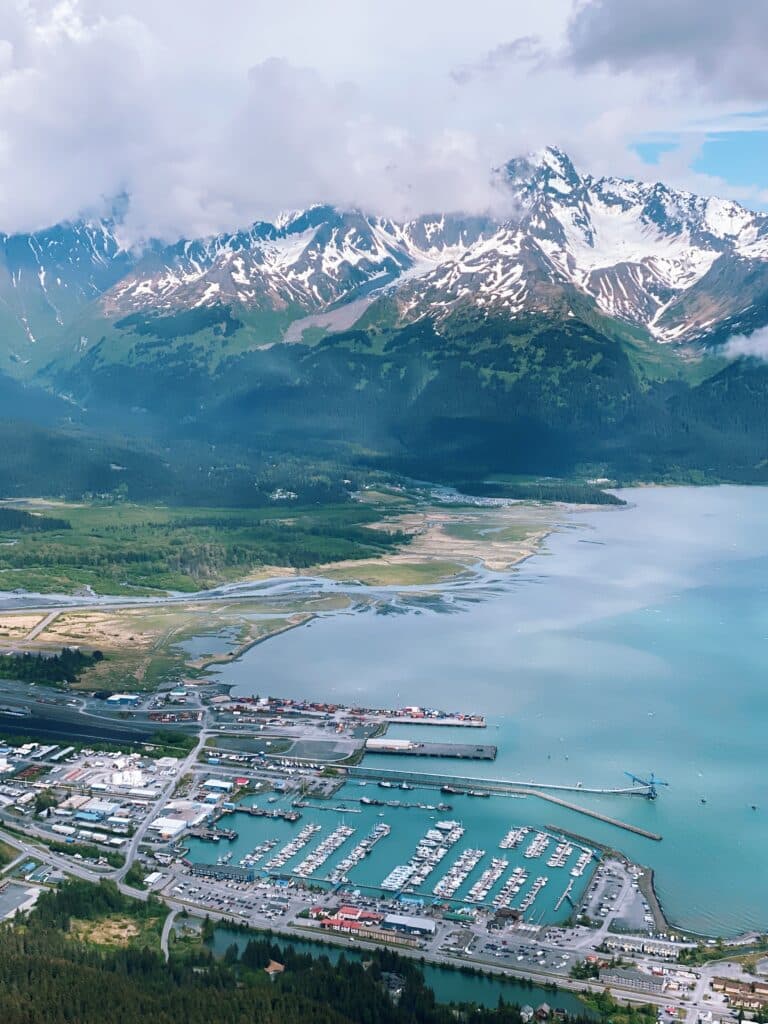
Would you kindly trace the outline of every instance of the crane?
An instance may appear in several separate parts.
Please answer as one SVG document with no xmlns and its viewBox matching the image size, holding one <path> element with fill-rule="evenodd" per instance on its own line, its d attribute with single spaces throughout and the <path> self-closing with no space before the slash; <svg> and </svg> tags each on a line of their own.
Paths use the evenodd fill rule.
<svg viewBox="0 0 768 1024">
<path fill-rule="evenodd" d="M 630 772 L 623 773 L 628 776 L 633 782 L 645 788 L 645 795 L 647 799 L 656 799 L 658 795 L 657 786 L 668 786 L 669 783 L 660 779 L 656 778 L 653 772 L 649 772 L 649 776 L 646 780 Z"/>
</svg>

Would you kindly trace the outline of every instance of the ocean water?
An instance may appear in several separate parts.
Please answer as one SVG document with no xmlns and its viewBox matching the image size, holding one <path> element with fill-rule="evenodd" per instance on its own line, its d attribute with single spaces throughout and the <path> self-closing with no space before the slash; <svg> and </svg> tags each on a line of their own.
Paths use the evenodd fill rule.
<svg viewBox="0 0 768 1024">
<path fill-rule="evenodd" d="M 610 844 L 654 869 L 658 894 L 670 919 L 681 927 L 706 933 L 733 934 L 748 928 L 768 928 L 768 524 L 768 488 L 637 488 L 621 492 L 629 507 L 574 513 L 538 554 L 510 576 L 490 578 L 405 614 L 347 613 L 329 615 L 258 646 L 217 674 L 238 692 L 321 698 L 380 706 L 415 703 L 486 714 L 490 728 L 473 736 L 499 745 L 497 762 L 432 762 L 387 756 L 367 757 L 364 764 L 596 786 L 628 784 L 624 772 L 650 772 L 669 782 L 654 803 L 637 797 L 573 794 L 574 801 L 664 835 L 659 844 L 537 800 L 494 799 L 471 813 L 492 816 L 496 824 L 528 821 L 559 826 Z M 396 735 L 437 739 L 435 729 L 398 727 Z M 467 741 L 466 730 L 439 730 L 439 739 Z"/>
</svg>

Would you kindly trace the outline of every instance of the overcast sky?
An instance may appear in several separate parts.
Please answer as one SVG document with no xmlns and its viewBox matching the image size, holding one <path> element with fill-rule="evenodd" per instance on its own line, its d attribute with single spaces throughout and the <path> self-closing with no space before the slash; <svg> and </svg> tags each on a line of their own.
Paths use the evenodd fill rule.
<svg viewBox="0 0 768 1024">
<path fill-rule="evenodd" d="M 100 213 L 120 193 L 131 197 L 125 230 L 132 240 L 206 235 L 323 200 L 400 217 L 444 208 L 483 211 L 498 202 L 489 170 L 512 156 L 555 143 L 568 151 L 581 170 L 660 179 L 701 192 L 725 194 L 762 209 L 768 202 L 768 65 L 763 51 L 768 32 L 767 0 L 521 0 L 389 0 L 383 4 L 345 0 L 58 0 L 0 0 L 0 230 L 32 230 L 84 213 Z"/>
</svg>

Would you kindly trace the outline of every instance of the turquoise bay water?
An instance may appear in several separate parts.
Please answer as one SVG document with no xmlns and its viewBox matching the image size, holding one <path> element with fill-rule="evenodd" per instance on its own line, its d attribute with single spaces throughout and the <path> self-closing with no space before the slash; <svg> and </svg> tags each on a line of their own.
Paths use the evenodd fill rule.
<svg viewBox="0 0 768 1024">
<path fill-rule="evenodd" d="M 600 786 L 623 785 L 626 770 L 642 775 L 650 770 L 671 783 L 653 803 L 633 797 L 578 795 L 577 801 L 664 835 L 659 844 L 536 800 L 477 801 L 476 815 L 492 815 L 495 822 L 554 824 L 616 846 L 656 870 L 657 891 L 670 918 L 685 928 L 728 935 L 750 927 L 768 928 L 768 784 L 766 742 L 768 715 L 768 489 L 723 487 L 638 489 L 622 492 L 630 507 L 575 514 L 518 572 L 463 592 L 453 590 L 447 601 L 407 614 L 346 613 L 327 616 L 257 647 L 218 673 L 240 693 L 256 692 L 385 705 L 415 703 L 486 713 L 490 725 L 482 739 L 500 745 L 496 764 L 461 762 L 460 773 Z M 365 764 L 415 769 L 412 759 L 378 756 Z M 435 738 L 435 730 L 400 727 L 396 734 Z M 440 739 L 466 740 L 465 730 L 440 730 Z M 433 770 L 450 771 L 451 762 L 439 761 Z"/>
</svg>

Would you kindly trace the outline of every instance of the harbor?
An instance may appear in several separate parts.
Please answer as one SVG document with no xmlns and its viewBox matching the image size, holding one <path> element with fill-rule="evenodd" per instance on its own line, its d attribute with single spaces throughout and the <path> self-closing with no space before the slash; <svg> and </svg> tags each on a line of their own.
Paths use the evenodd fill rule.
<svg viewBox="0 0 768 1024">
<path fill-rule="evenodd" d="M 329 802 L 303 806 L 301 823 L 286 818 L 284 814 L 258 815 L 248 805 L 229 813 L 238 837 L 226 843 L 231 862 L 254 871 L 257 877 L 290 878 L 324 888 L 393 896 L 411 906 L 441 904 L 449 908 L 501 910 L 531 924 L 544 925 L 565 921 L 586 889 L 601 856 L 596 847 L 530 821 L 535 802 L 512 800 L 497 794 L 481 801 L 464 793 L 450 797 L 450 811 L 440 811 L 429 799 L 430 790 L 415 786 L 408 802 L 359 796 L 361 781 L 348 780 Z M 215 864 L 222 848 L 190 836 L 188 857 L 192 862 Z M 291 806 L 287 795 L 271 810 L 280 811 Z M 247 797 L 247 801 L 258 804 L 259 797 Z"/>
</svg>

